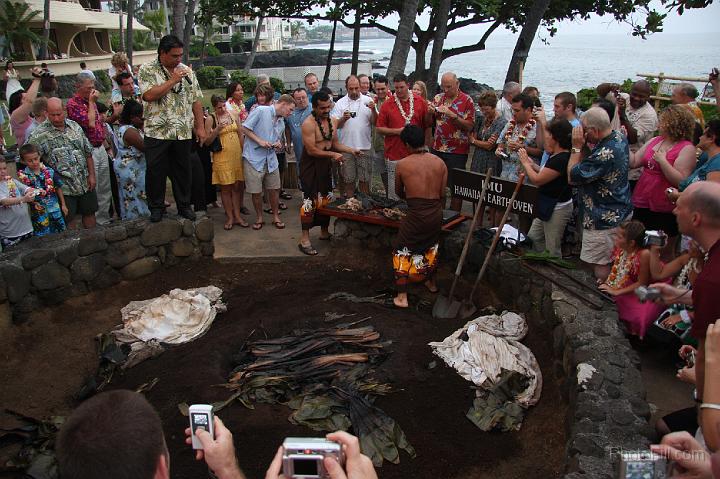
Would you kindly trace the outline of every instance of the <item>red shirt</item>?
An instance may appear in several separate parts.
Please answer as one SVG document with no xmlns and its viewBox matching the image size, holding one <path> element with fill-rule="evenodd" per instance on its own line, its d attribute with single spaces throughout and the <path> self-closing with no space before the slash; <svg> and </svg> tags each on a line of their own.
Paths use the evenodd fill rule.
<svg viewBox="0 0 720 479">
<path fill-rule="evenodd" d="M 105 138 L 105 129 L 102 124 L 96 103 L 92 105 L 95 110 L 95 120 L 94 125 L 89 125 L 88 111 L 90 106 L 89 101 L 76 94 L 67 103 L 67 117 L 79 124 L 82 128 L 93 147 L 97 147 L 101 146 Z"/>
<path fill-rule="evenodd" d="M 467 154 L 469 151 L 469 131 L 462 130 L 448 115 L 437 113 L 435 117 L 435 133 L 433 145 L 433 149 L 440 152 L 456 154 Z M 448 104 L 445 93 L 436 95 L 433 101 L 435 107 L 446 105 L 463 120 L 474 120 L 475 114 L 475 108 L 473 100 L 468 95 L 458 90 L 457 97 Z"/>
<path fill-rule="evenodd" d="M 402 128 L 406 125 L 406 121 L 400 113 L 395 97 L 389 97 L 382 105 L 380 109 L 376 125 L 379 127 L 394 128 Z M 396 161 L 406 157 L 409 153 L 405 147 L 399 135 L 386 135 L 384 141 L 384 147 L 385 157 L 393 161 Z M 425 100 L 414 92 L 410 91 L 413 96 L 414 110 L 410 123 L 425 129 L 425 117 L 427 113 L 427 104 Z M 409 115 L 410 109 L 410 99 L 401 102 L 405 116 Z"/>
<path fill-rule="evenodd" d="M 720 292 L 720 239 L 709 250 L 708 260 L 704 265 L 693 286 L 692 293 L 694 312 L 694 316 L 692 322 L 691 334 L 694 338 L 701 339 L 705 338 L 708 325 L 720 319 L 720 300 L 716 297 Z"/>
</svg>

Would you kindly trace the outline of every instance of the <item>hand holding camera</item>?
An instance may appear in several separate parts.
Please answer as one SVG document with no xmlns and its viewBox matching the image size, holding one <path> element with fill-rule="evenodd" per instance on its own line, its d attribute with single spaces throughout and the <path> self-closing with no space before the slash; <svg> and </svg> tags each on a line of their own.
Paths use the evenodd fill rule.
<svg viewBox="0 0 720 479">
<path fill-rule="evenodd" d="M 644 245 L 647 247 L 656 246 L 662 248 L 664 248 L 667 244 L 668 237 L 663 231 L 659 230 L 646 230 L 644 240 Z"/>
<path fill-rule="evenodd" d="M 219 479 L 240 479 L 244 477 L 241 472 L 236 459 L 232 435 L 220 419 L 213 414 L 211 405 L 192 405 L 189 409 L 189 415 L 191 427 L 185 429 L 186 444 L 192 444 L 196 452 L 196 460 L 204 460 Z"/>
<path fill-rule="evenodd" d="M 692 437 L 688 432 L 683 431 L 681 432 L 675 432 L 665 435 L 659 445 L 651 445 L 650 448 L 653 453 L 663 457 L 672 462 L 671 470 L 668 473 L 667 477 L 684 477 L 705 478 L 711 479 L 713 475 L 711 470 L 710 453 Z M 649 477 L 665 477 L 667 476 L 646 476 Z"/>
</svg>

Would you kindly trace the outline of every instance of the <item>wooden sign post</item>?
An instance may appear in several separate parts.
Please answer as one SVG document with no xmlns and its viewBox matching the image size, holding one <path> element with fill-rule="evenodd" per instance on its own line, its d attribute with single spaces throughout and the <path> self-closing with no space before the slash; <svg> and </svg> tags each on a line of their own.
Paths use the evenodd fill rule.
<svg viewBox="0 0 720 479">
<path fill-rule="evenodd" d="M 450 172 L 453 186 L 453 194 L 471 202 L 477 202 L 480 196 L 484 175 L 479 173 L 453 168 Z M 505 209 L 513 193 L 516 183 L 497 177 L 491 177 L 486 194 L 485 206 L 495 207 L 499 209 Z M 513 203 L 512 212 L 522 216 L 536 217 L 535 208 L 538 193 L 537 187 L 530 185 L 523 185 Z"/>
</svg>

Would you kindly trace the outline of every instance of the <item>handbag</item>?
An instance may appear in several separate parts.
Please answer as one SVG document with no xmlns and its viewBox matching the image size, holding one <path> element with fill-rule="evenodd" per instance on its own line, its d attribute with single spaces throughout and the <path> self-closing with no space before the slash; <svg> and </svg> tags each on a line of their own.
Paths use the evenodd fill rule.
<svg viewBox="0 0 720 479">
<path fill-rule="evenodd" d="M 209 146 L 209 150 L 214 153 L 214 152 L 218 152 L 222 151 L 222 144 L 218 135 Z M 215 115 L 212 115 L 213 121 L 213 129 L 215 129 L 217 124 Z"/>
<path fill-rule="evenodd" d="M 536 204 L 537 216 L 541 221 L 549 221 L 553 215 L 555 207 L 558 201 L 558 199 L 546 195 L 539 191 Z"/>
</svg>

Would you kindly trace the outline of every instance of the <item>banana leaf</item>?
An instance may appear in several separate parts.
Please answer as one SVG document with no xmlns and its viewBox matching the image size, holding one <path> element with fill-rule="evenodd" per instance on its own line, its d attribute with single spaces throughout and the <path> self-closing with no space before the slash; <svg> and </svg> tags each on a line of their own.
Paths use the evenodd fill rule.
<svg viewBox="0 0 720 479">
<path fill-rule="evenodd" d="M 527 388 L 527 378 L 515 371 L 503 370 L 497 384 L 486 389 L 474 400 L 473 407 L 468 410 L 466 417 L 481 430 L 486 431 L 497 429 L 506 432 L 520 429 L 526 410 L 515 401 L 515 397 L 518 391 L 522 391 Z"/>
</svg>

